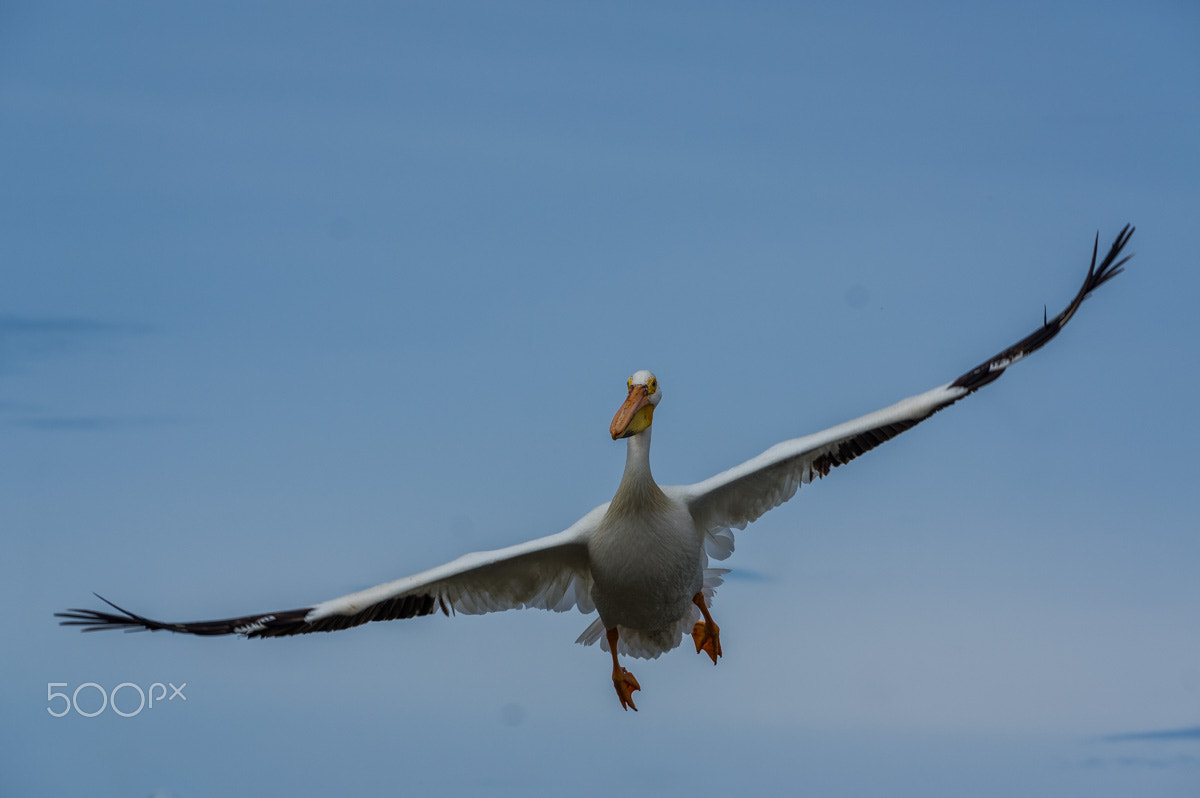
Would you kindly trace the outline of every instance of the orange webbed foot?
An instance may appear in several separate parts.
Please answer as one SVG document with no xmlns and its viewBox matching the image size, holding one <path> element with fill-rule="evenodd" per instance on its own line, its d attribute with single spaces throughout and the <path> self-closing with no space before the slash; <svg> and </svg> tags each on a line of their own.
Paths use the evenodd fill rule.
<svg viewBox="0 0 1200 798">
<path fill-rule="evenodd" d="M 636 713 L 637 709 L 632 697 L 633 692 L 641 689 L 637 679 L 625 667 L 619 667 L 613 671 L 613 683 L 622 706 L 626 711 L 631 707 Z"/>
<path fill-rule="evenodd" d="M 696 653 L 703 651 L 709 655 L 715 666 L 722 653 L 719 637 L 719 628 L 709 612 L 703 592 L 697 592 L 693 597 L 692 601 L 699 609 L 703 617 L 703 621 L 695 623 L 692 632 L 692 636 L 696 646 Z"/>
<path fill-rule="evenodd" d="M 715 622 L 707 621 L 701 621 L 694 624 L 692 636 L 696 646 L 696 653 L 703 652 L 707 653 L 715 665 L 722 652 L 719 636 L 719 627 Z"/>
</svg>

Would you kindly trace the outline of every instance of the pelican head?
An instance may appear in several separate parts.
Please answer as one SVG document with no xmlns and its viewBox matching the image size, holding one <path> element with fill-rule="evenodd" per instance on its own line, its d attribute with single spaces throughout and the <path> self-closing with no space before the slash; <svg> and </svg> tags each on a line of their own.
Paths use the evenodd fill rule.
<svg viewBox="0 0 1200 798">
<path fill-rule="evenodd" d="M 614 440 L 629 437 L 643 432 L 651 426 L 654 409 L 661 399 L 662 394 L 655 375 L 647 370 L 638 370 L 627 380 L 628 396 L 615 415 L 610 426 L 610 432 Z"/>
</svg>

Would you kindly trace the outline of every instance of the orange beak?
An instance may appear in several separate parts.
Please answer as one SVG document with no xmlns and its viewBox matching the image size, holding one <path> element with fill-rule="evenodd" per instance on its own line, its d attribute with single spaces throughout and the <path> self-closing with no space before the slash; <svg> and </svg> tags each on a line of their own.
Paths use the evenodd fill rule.
<svg viewBox="0 0 1200 798">
<path fill-rule="evenodd" d="M 632 385 L 629 390 L 627 398 L 618 410 L 611 423 L 610 430 L 613 440 L 628 437 L 643 431 L 650 426 L 654 407 L 650 402 L 647 386 L 643 385 Z"/>
</svg>

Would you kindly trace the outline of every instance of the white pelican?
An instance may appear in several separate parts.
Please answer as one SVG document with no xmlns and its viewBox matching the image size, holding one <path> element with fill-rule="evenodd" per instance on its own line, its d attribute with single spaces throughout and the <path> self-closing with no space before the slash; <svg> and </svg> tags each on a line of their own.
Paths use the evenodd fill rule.
<svg viewBox="0 0 1200 798">
<path fill-rule="evenodd" d="M 610 424 L 612 439 L 627 439 L 627 462 L 613 500 L 592 510 L 563 532 L 498 550 L 468 554 L 436 568 L 307 607 L 221 620 L 178 623 L 160 622 L 129 612 L 98 596 L 117 612 L 75 609 L 55 615 L 88 631 L 113 628 L 163 630 L 200 635 L 240 634 L 249 637 L 270 637 L 339 630 L 369 622 L 453 612 L 473 614 L 520 608 L 598 612 L 598 617 L 576 641 L 587 645 L 599 641 L 612 655 L 612 680 L 622 707 L 636 709 L 631 694 L 641 688 L 634 676 L 619 664 L 618 654 L 652 659 L 678 646 L 689 630 L 698 652 L 704 651 L 715 664 L 722 653 L 718 627 L 707 609 L 724 570 L 707 568 L 708 558 L 725 559 L 733 550 L 732 528 L 740 529 L 794 495 L 798 487 L 863 454 L 998 378 L 1008 366 L 1046 344 L 1067 324 L 1090 292 L 1121 272 L 1128 257 L 1118 259 L 1134 230 L 1126 225 L 1097 269 L 1098 235 L 1087 277 L 1068 307 L 1024 339 L 947 384 L 815 434 L 784 441 L 740 465 L 691 486 L 659 486 L 652 477 L 649 459 L 652 420 L 663 393 L 654 374 L 639 370 L 627 380 L 627 396 Z"/>
</svg>

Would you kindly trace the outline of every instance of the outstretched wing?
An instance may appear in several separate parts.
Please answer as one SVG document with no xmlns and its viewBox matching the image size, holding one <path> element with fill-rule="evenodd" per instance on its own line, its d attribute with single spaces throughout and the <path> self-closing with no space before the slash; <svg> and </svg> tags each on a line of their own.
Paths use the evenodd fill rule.
<svg viewBox="0 0 1200 798">
<path fill-rule="evenodd" d="M 709 555 L 722 560 L 733 550 L 731 528 L 741 529 L 767 511 L 791 498 L 801 484 L 805 484 L 909 429 L 934 414 L 998 378 L 1007 367 L 1045 345 L 1068 323 L 1089 293 L 1120 273 L 1129 257 L 1119 257 L 1135 229 L 1127 224 L 1113 243 L 1107 255 L 1097 268 L 1098 236 L 1095 243 L 1091 265 L 1081 288 L 1067 307 L 1028 336 L 949 383 L 864 416 L 811 435 L 779 443 L 758 456 L 707 480 L 677 489 L 677 495 L 687 503 L 699 526 L 705 531 Z"/>
<path fill-rule="evenodd" d="M 334 631 L 370 622 L 429 615 L 436 612 L 474 614 L 521 608 L 535 608 L 562 611 L 575 607 L 586 613 L 594 610 L 590 597 L 591 580 L 585 540 L 606 509 L 601 505 L 563 532 L 498 550 L 468 554 L 442 566 L 304 608 L 218 620 L 187 622 L 161 622 L 132 613 L 98 596 L 116 612 L 76 609 L 56 614 L 62 625 L 83 627 L 83 632 L 106 629 L 163 630 L 199 635 L 241 634 L 250 637 L 272 637 Z"/>
</svg>

